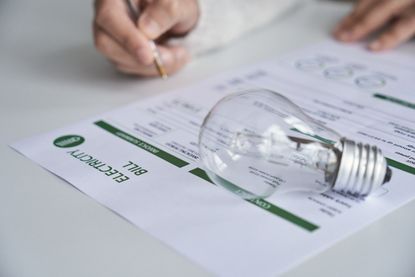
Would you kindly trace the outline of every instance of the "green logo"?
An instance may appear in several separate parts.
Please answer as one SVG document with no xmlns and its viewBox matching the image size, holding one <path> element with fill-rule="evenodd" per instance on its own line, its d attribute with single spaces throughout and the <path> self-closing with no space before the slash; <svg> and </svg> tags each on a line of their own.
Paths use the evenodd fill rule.
<svg viewBox="0 0 415 277">
<path fill-rule="evenodd" d="M 64 135 L 66 136 L 62 136 L 54 140 L 53 144 L 58 147 L 61 148 L 65 148 L 74 147 L 79 145 L 83 143 L 85 140 L 82 136 L 76 135 Z"/>
</svg>

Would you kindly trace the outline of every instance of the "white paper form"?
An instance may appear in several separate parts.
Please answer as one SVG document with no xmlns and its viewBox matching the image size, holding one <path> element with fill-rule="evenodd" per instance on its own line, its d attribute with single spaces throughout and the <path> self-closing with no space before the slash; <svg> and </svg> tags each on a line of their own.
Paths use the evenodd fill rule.
<svg viewBox="0 0 415 277">
<path fill-rule="evenodd" d="M 345 46 L 329 41 L 271 60 L 213 78 L 202 83 L 130 105 L 61 129 L 17 142 L 12 147 L 70 183 L 85 193 L 216 275 L 225 276 L 272 276 L 285 271 L 407 202 L 415 197 L 415 97 L 414 86 L 415 58 L 394 53 L 372 54 L 357 46 Z M 219 99 L 232 92 L 253 87 L 267 88 L 285 95 L 321 123 L 352 139 L 377 145 L 382 148 L 393 171 L 392 181 L 365 200 L 334 192 L 321 194 L 295 193 L 274 196 L 265 200 L 244 201 L 210 183 L 198 162 L 198 133 L 202 120 L 209 110 Z"/>
</svg>

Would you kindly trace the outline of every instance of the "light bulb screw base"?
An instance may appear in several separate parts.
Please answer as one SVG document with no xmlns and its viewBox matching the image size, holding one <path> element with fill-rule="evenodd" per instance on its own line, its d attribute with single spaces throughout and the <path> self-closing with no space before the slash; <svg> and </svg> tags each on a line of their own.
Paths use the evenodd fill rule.
<svg viewBox="0 0 415 277">
<path fill-rule="evenodd" d="M 390 181 L 392 175 L 392 171 L 388 166 L 386 160 L 381 151 L 378 147 L 353 141 L 346 138 L 341 138 L 341 157 L 336 179 L 333 185 L 333 190 L 349 193 L 358 196 L 366 196 L 385 183 Z"/>
</svg>

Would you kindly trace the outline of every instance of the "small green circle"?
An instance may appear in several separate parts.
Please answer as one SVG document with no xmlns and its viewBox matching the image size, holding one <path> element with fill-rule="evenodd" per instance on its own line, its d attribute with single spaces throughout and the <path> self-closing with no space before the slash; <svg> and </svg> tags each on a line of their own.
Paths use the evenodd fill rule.
<svg viewBox="0 0 415 277">
<path fill-rule="evenodd" d="M 53 144 L 57 147 L 61 148 L 65 148 L 74 147 L 79 145 L 83 143 L 85 140 L 82 136 L 76 135 L 64 135 L 66 136 L 62 136 L 54 140 Z"/>
</svg>

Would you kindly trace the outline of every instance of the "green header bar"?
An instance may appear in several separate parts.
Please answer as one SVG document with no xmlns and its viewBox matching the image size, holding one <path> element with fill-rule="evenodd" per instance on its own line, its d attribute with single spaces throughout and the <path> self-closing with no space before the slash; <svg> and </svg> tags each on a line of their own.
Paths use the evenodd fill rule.
<svg viewBox="0 0 415 277">
<path fill-rule="evenodd" d="M 387 162 L 388 165 L 390 166 L 415 175 L 415 168 L 412 167 L 402 163 L 396 161 L 388 158 L 386 158 Z"/>
<path fill-rule="evenodd" d="M 105 130 L 110 133 L 130 143 L 150 153 L 180 168 L 185 166 L 189 164 L 189 163 L 174 156 L 148 143 L 129 134 L 103 121 L 98 121 L 94 123 L 94 124 Z"/>
<path fill-rule="evenodd" d="M 253 200 L 245 200 L 248 202 L 264 210 L 282 218 L 306 230 L 311 232 L 316 230 L 320 227 L 308 221 L 289 212 L 273 204 L 262 199 L 255 199 Z M 199 168 L 196 168 L 189 171 L 192 174 L 199 177 L 204 180 L 214 184 L 208 176 L 205 171 Z"/>
<path fill-rule="evenodd" d="M 415 109 L 415 103 L 412 103 L 404 100 L 389 96 L 381 94 L 374 94 L 373 96 L 376 98 L 391 102 L 399 105 L 407 107 L 413 109 Z"/>
</svg>

